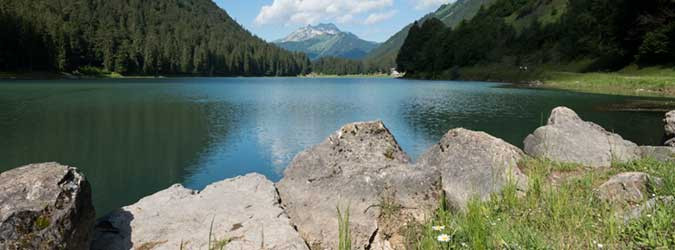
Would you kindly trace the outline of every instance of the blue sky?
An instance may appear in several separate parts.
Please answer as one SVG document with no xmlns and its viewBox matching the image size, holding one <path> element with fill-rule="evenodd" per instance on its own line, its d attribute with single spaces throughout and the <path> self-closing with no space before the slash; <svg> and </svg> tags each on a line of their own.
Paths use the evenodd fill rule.
<svg viewBox="0 0 675 250">
<path fill-rule="evenodd" d="M 216 0 L 214 1 L 239 23 L 256 35 L 266 40 L 271 41 L 284 37 L 298 28 L 309 24 L 326 23 L 335 23 L 341 30 L 351 32 L 366 40 L 383 42 L 406 25 L 434 10 L 444 3 L 450 2 L 453 0 Z"/>
</svg>

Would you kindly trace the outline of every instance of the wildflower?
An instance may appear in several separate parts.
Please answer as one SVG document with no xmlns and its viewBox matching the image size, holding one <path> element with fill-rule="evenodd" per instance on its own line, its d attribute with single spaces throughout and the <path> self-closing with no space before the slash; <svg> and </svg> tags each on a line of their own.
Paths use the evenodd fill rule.
<svg viewBox="0 0 675 250">
<path fill-rule="evenodd" d="M 435 231 L 441 231 L 445 229 L 445 226 L 432 226 L 432 229 Z"/>
<path fill-rule="evenodd" d="M 461 245 L 463 247 L 467 247 L 468 245 L 464 242 L 462 242 Z"/>
<path fill-rule="evenodd" d="M 450 236 L 446 234 L 442 234 L 438 236 L 437 239 L 440 242 L 449 242 L 450 240 Z"/>
<path fill-rule="evenodd" d="M 652 196 L 653 197 L 655 197 L 657 195 L 653 193 Z"/>
<path fill-rule="evenodd" d="M 645 215 L 649 218 L 653 215 L 650 214 Z"/>
<path fill-rule="evenodd" d="M 597 246 L 600 250 L 601 249 L 605 246 L 603 244 L 599 244 L 598 242 Z"/>
</svg>

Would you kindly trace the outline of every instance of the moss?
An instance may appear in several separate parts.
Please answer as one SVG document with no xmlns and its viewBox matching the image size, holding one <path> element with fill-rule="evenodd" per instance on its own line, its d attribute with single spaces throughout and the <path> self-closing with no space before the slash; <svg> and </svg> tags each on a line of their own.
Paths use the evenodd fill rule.
<svg viewBox="0 0 675 250">
<path fill-rule="evenodd" d="M 386 158 L 390 160 L 394 160 L 395 158 L 394 159 L 394 154 L 395 150 L 392 148 L 388 148 L 383 154 Z"/>
<path fill-rule="evenodd" d="M 34 224 L 37 229 L 39 230 L 43 230 L 50 226 L 50 220 L 47 216 L 43 215 L 41 215 L 37 217 Z"/>
</svg>

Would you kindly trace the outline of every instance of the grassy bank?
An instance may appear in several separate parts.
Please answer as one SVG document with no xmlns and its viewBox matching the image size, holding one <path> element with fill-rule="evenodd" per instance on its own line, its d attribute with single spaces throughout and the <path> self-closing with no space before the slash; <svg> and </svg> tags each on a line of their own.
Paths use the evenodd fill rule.
<svg viewBox="0 0 675 250">
<path fill-rule="evenodd" d="M 387 74 L 358 74 L 340 75 L 322 74 L 318 74 L 312 73 L 307 75 L 301 76 L 299 77 L 310 78 L 393 78 L 391 75 Z"/>
<path fill-rule="evenodd" d="M 506 188 L 500 196 L 494 196 L 491 200 L 483 202 L 475 200 L 471 202 L 465 212 L 454 212 L 444 208 L 440 209 L 428 223 L 411 227 L 408 240 L 410 248 L 415 249 L 671 249 L 675 248 L 675 204 L 657 206 L 655 210 L 646 212 L 641 218 L 626 222 L 615 214 L 620 209 L 597 198 L 593 190 L 616 173 L 632 171 L 641 171 L 663 178 L 663 186 L 652 191 L 655 196 L 671 196 L 675 194 L 675 164 L 658 162 L 646 159 L 627 164 L 619 164 L 607 169 L 599 170 L 586 169 L 580 166 L 565 164 L 557 164 L 549 161 L 532 159 L 522 162 L 521 166 L 529 177 L 529 189 L 524 196 L 517 195 L 515 185 Z M 440 235 L 446 236 L 447 243 L 439 240 Z"/>
<path fill-rule="evenodd" d="M 652 67 L 639 69 L 634 65 L 617 72 L 576 73 L 576 67 L 572 66 L 562 67 L 544 66 L 537 68 L 532 68 L 527 71 L 522 71 L 517 68 L 495 65 L 491 66 L 464 68 L 459 69 L 454 72 L 445 72 L 439 77 L 449 79 L 453 74 L 460 79 L 505 82 L 523 84 L 534 87 L 551 88 L 593 93 L 641 96 L 675 97 L 675 67 Z"/>
</svg>

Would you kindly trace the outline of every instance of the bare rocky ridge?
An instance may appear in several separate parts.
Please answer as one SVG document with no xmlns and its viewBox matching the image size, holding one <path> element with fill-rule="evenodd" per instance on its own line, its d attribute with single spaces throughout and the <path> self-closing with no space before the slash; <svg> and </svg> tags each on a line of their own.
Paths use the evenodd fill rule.
<svg viewBox="0 0 675 250">
<path fill-rule="evenodd" d="M 90 229 L 94 226 L 95 212 L 91 200 L 91 192 L 90 185 L 80 173 L 74 168 L 53 163 L 44 163 L 24 166 L 0 174 L 0 228 L 0 249 L 89 249 Z"/>
<path fill-rule="evenodd" d="M 211 245 L 225 244 L 223 249 L 308 249 L 304 242 L 290 224 L 289 219 L 279 205 L 279 198 L 273 184 L 263 176 L 258 174 L 250 174 L 245 176 L 229 179 L 209 185 L 201 193 L 176 185 L 142 199 L 138 202 L 111 214 L 99 222 L 96 228 L 96 237 L 91 249 L 99 250 L 110 249 L 206 249 L 209 245 L 209 238 L 212 238 Z"/>
<path fill-rule="evenodd" d="M 555 161 L 569 163 L 574 163 L 592 167 L 608 167 L 614 162 L 626 162 L 639 159 L 641 155 L 641 151 L 635 143 L 625 140 L 620 136 L 614 133 L 609 132 L 595 123 L 583 121 L 574 111 L 566 107 L 558 107 L 553 110 L 548 121 L 547 125 L 539 128 L 526 138 L 524 142 L 525 145 L 524 150 L 528 155 L 535 157 L 544 157 Z"/>
<path fill-rule="evenodd" d="M 500 192 L 511 180 L 519 191 L 527 191 L 527 177 L 521 173 L 516 164 L 524 157 L 524 153 L 518 148 L 502 140 L 483 132 L 476 132 L 460 128 L 451 130 L 441 139 L 439 143 L 431 147 L 425 154 L 420 157 L 418 165 L 422 168 L 435 168 L 442 174 L 443 188 L 451 205 L 461 209 L 465 208 L 469 200 L 475 196 L 485 201 L 491 194 Z"/>
</svg>

